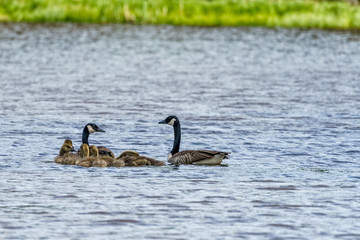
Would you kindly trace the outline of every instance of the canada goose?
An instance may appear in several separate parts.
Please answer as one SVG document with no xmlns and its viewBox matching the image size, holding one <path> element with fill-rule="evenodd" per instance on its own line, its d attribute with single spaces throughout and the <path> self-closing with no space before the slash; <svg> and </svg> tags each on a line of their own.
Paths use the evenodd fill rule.
<svg viewBox="0 0 360 240">
<path fill-rule="evenodd" d="M 72 141 L 68 139 L 66 139 L 60 150 L 59 154 L 60 155 L 55 158 L 55 162 L 59 164 L 70 165 L 75 165 L 83 158 L 76 154 L 70 152 L 75 150 L 74 149 L 72 145 Z"/>
<path fill-rule="evenodd" d="M 85 144 L 89 145 L 88 140 L 90 134 L 96 132 L 106 132 L 103 130 L 95 124 L 91 123 L 89 123 L 84 127 L 82 135 L 82 143 Z M 100 157 L 101 156 L 109 156 L 115 158 L 115 156 L 112 151 L 105 147 L 101 146 L 99 146 L 98 148 L 97 146 Z"/>
<path fill-rule="evenodd" d="M 134 151 L 128 151 L 125 151 L 122 153 L 115 159 L 119 160 L 123 160 L 125 164 L 125 166 L 133 167 L 146 166 L 152 165 L 153 166 L 164 166 L 165 164 L 164 162 L 156 160 L 155 159 L 143 156 L 141 156 L 138 152 Z"/>
<path fill-rule="evenodd" d="M 168 157 L 168 161 L 172 164 L 176 165 L 185 164 L 208 165 L 217 165 L 221 163 L 223 159 L 227 158 L 230 153 L 218 151 L 202 150 L 187 150 L 179 152 L 180 145 L 181 139 L 181 128 L 179 119 L 175 116 L 169 116 L 164 120 L 159 122 L 159 124 L 167 124 L 173 126 L 174 132 L 174 140 L 173 147 Z"/>
</svg>

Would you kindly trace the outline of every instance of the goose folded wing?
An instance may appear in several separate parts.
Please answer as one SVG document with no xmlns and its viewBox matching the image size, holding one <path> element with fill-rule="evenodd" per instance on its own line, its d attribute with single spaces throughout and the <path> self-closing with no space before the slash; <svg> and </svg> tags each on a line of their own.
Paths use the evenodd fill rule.
<svg viewBox="0 0 360 240">
<path fill-rule="evenodd" d="M 202 161 L 203 160 L 211 158 L 218 154 L 223 154 L 225 156 L 229 153 L 217 151 L 205 150 L 197 150 L 192 153 L 192 162 Z"/>
<path fill-rule="evenodd" d="M 224 154 L 225 157 L 227 153 L 223 152 L 207 150 L 186 150 L 184 151 L 176 153 L 171 159 L 170 157 L 169 161 L 173 164 L 193 164 L 193 163 L 211 158 L 218 154 Z"/>
</svg>

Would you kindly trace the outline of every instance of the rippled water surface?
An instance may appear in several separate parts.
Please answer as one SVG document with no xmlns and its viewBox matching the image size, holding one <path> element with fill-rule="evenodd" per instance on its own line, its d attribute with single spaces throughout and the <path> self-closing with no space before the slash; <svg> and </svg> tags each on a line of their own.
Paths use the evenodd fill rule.
<svg viewBox="0 0 360 240">
<path fill-rule="evenodd" d="M 18 24 L 2 24 L 0 28 L 0 191 L 0 239 L 291 239 L 360 239 L 360 112 L 360 37 L 359 33 L 250 28 L 187 28 L 163 26 L 34 25 Z M 94 122 L 107 132 L 90 135 L 90 143 L 108 146 L 117 154 L 128 149 L 165 161 L 173 140 L 172 127 L 156 124 L 170 114 L 177 114 L 181 121 L 183 133 L 181 149 L 211 149 L 231 152 L 231 157 L 221 166 L 210 167 L 198 166 L 127 168 L 84 168 L 54 164 L 53 160 L 65 138 L 71 138 L 77 149 L 81 143 L 81 130 L 87 122 Z"/>
</svg>

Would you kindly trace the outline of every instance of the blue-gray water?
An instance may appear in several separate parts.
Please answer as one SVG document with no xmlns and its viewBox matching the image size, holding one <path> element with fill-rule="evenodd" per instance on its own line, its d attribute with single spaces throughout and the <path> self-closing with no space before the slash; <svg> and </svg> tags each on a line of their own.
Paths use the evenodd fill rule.
<svg viewBox="0 0 360 240">
<path fill-rule="evenodd" d="M 0 29 L 0 191 L 0 239 L 360 239 L 360 64 L 360 37 L 359 33 L 251 28 L 187 28 L 163 26 L 34 25 L 20 24 L 1 24 Z M 90 144 L 106 145 L 117 154 L 126 149 L 136 150 L 145 155 L 165 161 L 173 140 L 172 127 L 156 124 L 170 114 L 176 114 L 181 119 L 183 134 L 181 149 L 207 149 L 231 151 L 230 159 L 224 161 L 225 166 L 209 167 L 197 166 L 130 168 L 85 168 L 57 165 L 53 160 L 65 138 L 71 138 L 76 148 L 80 146 L 82 129 L 87 122 L 94 122 L 107 131 L 90 135 Z"/>
</svg>

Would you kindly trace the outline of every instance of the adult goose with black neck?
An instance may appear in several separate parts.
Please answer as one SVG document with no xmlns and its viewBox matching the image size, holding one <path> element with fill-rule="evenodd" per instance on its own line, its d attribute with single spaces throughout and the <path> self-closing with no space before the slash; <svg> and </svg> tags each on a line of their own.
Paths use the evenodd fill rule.
<svg viewBox="0 0 360 240">
<path fill-rule="evenodd" d="M 88 139 L 90 134 L 96 132 L 106 132 L 103 130 L 95 124 L 91 123 L 89 123 L 84 127 L 82 135 L 82 143 L 85 144 L 89 145 Z M 102 146 L 98 146 L 97 148 L 100 156 L 109 156 L 113 158 L 115 158 L 115 156 L 112 151 L 107 148 Z"/>
<path fill-rule="evenodd" d="M 217 151 L 205 150 L 187 150 L 179 152 L 181 139 L 181 126 L 178 117 L 174 116 L 169 116 L 164 120 L 159 122 L 159 124 L 167 124 L 173 126 L 174 132 L 174 140 L 173 147 L 168 157 L 168 161 L 172 164 L 177 165 L 184 164 L 207 165 L 217 165 L 221 163 L 223 159 L 228 158 L 228 152 Z"/>
</svg>

